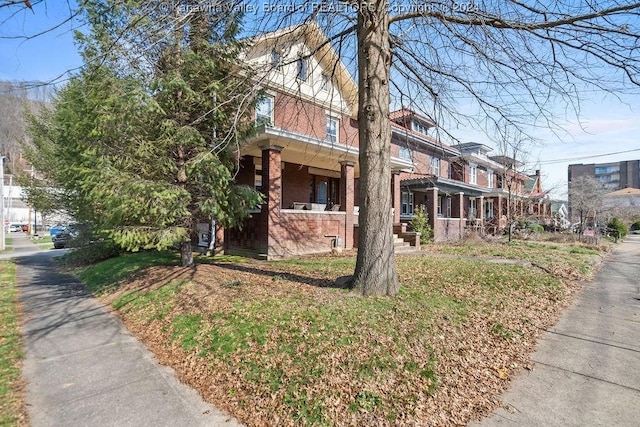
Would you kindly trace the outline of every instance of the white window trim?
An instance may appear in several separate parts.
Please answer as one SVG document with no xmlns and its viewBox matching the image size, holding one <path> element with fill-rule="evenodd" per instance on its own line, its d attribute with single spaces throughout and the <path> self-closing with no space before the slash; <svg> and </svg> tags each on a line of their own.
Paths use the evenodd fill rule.
<svg viewBox="0 0 640 427">
<path fill-rule="evenodd" d="M 413 161 L 413 154 L 412 150 L 405 146 L 400 145 L 402 146 L 399 146 L 399 150 L 398 157 L 405 160 Z"/>
<path fill-rule="evenodd" d="M 495 175 L 493 170 L 491 169 L 487 169 L 487 187 L 489 188 L 493 188 L 495 184 Z"/>
<path fill-rule="evenodd" d="M 268 126 L 274 126 L 274 117 L 275 101 L 275 97 L 271 95 L 266 95 L 256 104 L 255 115 L 255 119 L 258 123 L 261 117 L 267 117 L 263 115 L 263 116 L 259 117 L 258 106 L 261 102 L 263 102 L 268 99 L 271 101 L 271 106 L 269 114 L 269 121 Z"/>
<path fill-rule="evenodd" d="M 473 163 L 469 163 L 469 183 L 472 184 L 477 185 L 477 165 Z"/>
<path fill-rule="evenodd" d="M 326 140 L 333 143 L 339 143 L 340 127 L 340 120 L 336 118 L 331 116 L 327 116 L 326 119 Z M 329 132 L 330 126 L 329 126 L 331 122 L 335 122 L 335 135 L 330 134 Z"/>
<path fill-rule="evenodd" d="M 441 166 L 441 159 L 437 157 L 432 157 L 430 161 L 430 173 L 436 176 L 440 176 Z M 435 163 L 435 168 L 434 166 Z"/>
</svg>

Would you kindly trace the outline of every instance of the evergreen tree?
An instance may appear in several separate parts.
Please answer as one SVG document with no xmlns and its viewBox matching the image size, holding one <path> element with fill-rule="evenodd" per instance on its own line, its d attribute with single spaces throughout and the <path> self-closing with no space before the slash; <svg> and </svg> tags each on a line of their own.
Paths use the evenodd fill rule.
<svg viewBox="0 0 640 427">
<path fill-rule="evenodd" d="M 127 250 L 162 249 L 179 244 L 184 267 L 192 264 L 191 243 L 197 222 L 209 222 L 213 218 L 219 224 L 227 227 L 237 225 L 249 208 L 260 202 L 261 196 L 252 189 L 235 185 L 233 180 L 237 166 L 235 147 L 250 133 L 251 126 L 247 116 L 252 107 L 250 80 L 237 64 L 242 45 L 235 40 L 240 16 L 231 14 L 221 16 L 201 8 L 191 9 L 178 3 L 162 17 L 160 9 L 149 9 L 149 1 L 141 4 L 105 1 L 90 5 L 86 11 L 92 29 L 89 35 L 78 35 L 85 63 L 85 68 L 57 94 L 54 114 L 32 121 L 31 128 L 37 153 L 56 159 L 54 168 L 41 165 L 44 159 L 34 159 L 37 168 L 42 166 L 64 192 L 70 209 L 77 219 L 90 222 L 102 233 Z M 153 48 L 144 53 L 126 51 L 131 37 L 136 37 L 135 28 L 141 34 L 148 34 Z M 157 29 L 158 19 L 165 25 Z"/>
</svg>

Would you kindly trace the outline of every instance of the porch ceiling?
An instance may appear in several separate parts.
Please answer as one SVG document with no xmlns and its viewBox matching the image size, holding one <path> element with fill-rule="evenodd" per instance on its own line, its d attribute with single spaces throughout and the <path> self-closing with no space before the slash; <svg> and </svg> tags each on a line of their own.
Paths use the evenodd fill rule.
<svg viewBox="0 0 640 427">
<path fill-rule="evenodd" d="M 341 162 L 350 161 L 354 163 L 354 176 L 359 178 L 359 167 L 358 160 L 359 152 L 358 147 L 344 145 L 274 127 L 264 127 L 263 131 L 259 131 L 258 135 L 248 141 L 241 149 L 241 154 L 261 157 L 263 148 L 270 145 L 283 147 L 282 154 L 282 161 L 296 164 L 337 171 L 341 170 Z M 414 165 L 402 159 L 391 157 L 391 167 L 393 171 L 409 169 Z"/>
</svg>

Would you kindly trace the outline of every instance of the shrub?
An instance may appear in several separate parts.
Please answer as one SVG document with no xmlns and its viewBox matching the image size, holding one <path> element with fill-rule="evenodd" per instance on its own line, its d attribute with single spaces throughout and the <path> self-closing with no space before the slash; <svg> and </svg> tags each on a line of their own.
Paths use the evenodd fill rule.
<svg viewBox="0 0 640 427">
<path fill-rule="evenodd" d="M 619 238 L 623 238 L 628 234 L 628 230 L 626 226 L 622 221 L 617 218 L 614 217 L 607 225 L 608 229 L 612 230 L 612 231 L 617 234 L 613 237 Z"/>
<path fill-rule="evenodd" d="M 414 212 L 414 216 L 411 222 L 411 228 L 412 230 L 421 234 L 420 239 L 420 244 L 426 244 L 431 237 L 432 233 L 432 229 L 429 223 L 428 215 L 425 210 L 423 205 L 419 205 Z"/>
</svg>

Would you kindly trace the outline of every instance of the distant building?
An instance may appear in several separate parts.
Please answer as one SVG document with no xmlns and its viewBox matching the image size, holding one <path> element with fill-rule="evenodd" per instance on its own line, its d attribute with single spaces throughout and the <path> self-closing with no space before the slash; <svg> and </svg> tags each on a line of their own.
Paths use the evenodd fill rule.
<svg viewBox="0 0 640 427">
<path fill-rule="evenodd" d="M 610 191 L 614 191 L 626 188 L 640 188 L 640 160 L 625 161 L 593 164 L 573 164 L 568 166 L 568 183 L 581 176 L 588 176 L 596 179 L 601 182 L 606 190 Z"/>
</svg>

